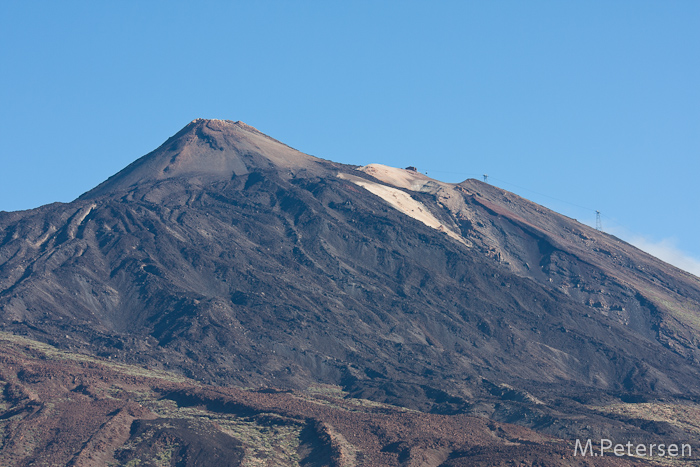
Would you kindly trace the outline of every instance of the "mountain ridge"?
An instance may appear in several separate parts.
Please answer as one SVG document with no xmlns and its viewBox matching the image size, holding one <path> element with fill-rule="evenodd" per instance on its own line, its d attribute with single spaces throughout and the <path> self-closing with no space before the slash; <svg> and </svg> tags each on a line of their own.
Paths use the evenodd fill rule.
<svg viewBox="0 0 700 467">
<path fill-rule="evenodd" d="M 360 168 L 308 156 L 233 121 L 194 120 L 162 145 L 73 202 L 0 215 L 0 328 L 75 352 L 173 371 L 209 384 L 301 390 L 316 384 L 334 384 L 353 397 L 439 414 L 469 414 L 512 423 L 564 439 L 587 434 L 653 439 L 661 429 L 643 429 L 587 408 L 631 401 L 700 400 L 700 280 L 604 233 L 477 179 L 449 185 L 410 170 L 372 164 Z"/>
</svg>

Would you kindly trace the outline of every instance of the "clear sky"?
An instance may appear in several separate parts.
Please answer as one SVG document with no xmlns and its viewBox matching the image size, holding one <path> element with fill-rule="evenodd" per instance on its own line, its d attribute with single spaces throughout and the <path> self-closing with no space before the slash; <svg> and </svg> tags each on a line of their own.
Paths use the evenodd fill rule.
<svg viewBox="0 0 700 467">
<path fill-rule="evenodd" d="M 85 1 L 2 1 L 0 10 L 0 210 L 27 209 L 55 201 L 68 202 L 159 145 L 196 117 L 241 120 L 304 152 L 335 161 L 354 164 L 380 163 L 402 167 L 413 165 L 437 179 L 454 182 L 488 173 L 490 182 L 591 225 L 600 209 L 604 229 L 659 255 L 676 254 L 675 263 L 700 275 L 700 215 L 700 1 L 558 1 L 277 1 L 215 2 L 139 1 L 95 2 Z"/>
</svg>

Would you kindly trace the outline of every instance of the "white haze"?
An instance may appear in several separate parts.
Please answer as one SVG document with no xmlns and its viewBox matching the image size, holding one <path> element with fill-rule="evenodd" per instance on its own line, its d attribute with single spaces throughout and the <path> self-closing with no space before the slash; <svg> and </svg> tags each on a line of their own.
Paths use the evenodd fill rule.
<svg viewBox="0 0 700 467">
<path fill-rule="evenodd" d="M 666 262 L 700 277 L 700 259 L 694 257 L 678 248 L 676 242 L 673 238 L 668 238 L 658 241 L 654 241 L 639 235 L 632 235 L 627 241 L 633 245 L 650 254 Z"/>
</svg>

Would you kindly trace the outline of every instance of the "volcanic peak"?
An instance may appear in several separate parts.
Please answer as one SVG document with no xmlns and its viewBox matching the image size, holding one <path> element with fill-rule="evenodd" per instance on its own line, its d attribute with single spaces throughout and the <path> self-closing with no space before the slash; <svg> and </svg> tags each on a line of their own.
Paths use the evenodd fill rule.
<svg viewBox="0 0 700 467">
<path fill-rule="evenodd" d="M 313 170 L 318 168 L 319 159 L 296 150 L 268 136 L 251 126 L 239 121 L 208 119 L 199 118 L 191 122 L 154 151 L 140 158 L 97 187 L 81 196 L 81 199 L 90 199 L 107 194 L 130 191 L 136 187 L 171 179 L 184 180 L 198 184 L 216 181 L 227 181 L 234 177 L 265 169 L 300 169 Z"/>
<path fill-rule="evenodd" d="M 235 121 L 224 119 L 216 119 L 196 118 L 189 123 L 182 131 L 197 127 L 206 127 L 218 131 L 224 131 L 228 128 L 235 127 L 248 131 L 264 135 L 264 134 L 254 127 L 241 121 Z"/>
</svg>

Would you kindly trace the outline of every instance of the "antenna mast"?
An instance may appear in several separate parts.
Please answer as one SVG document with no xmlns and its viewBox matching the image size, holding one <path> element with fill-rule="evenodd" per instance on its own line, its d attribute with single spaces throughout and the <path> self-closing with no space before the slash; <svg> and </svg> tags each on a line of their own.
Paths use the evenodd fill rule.
<svg viewBox="0 0 700 467">
<path fill-rule="evenodd" d="M 602 231 L 602 226 L 601 215 L 600 211 L 596 210 L 596 230 L 601 231 Z"/>
</svg>

